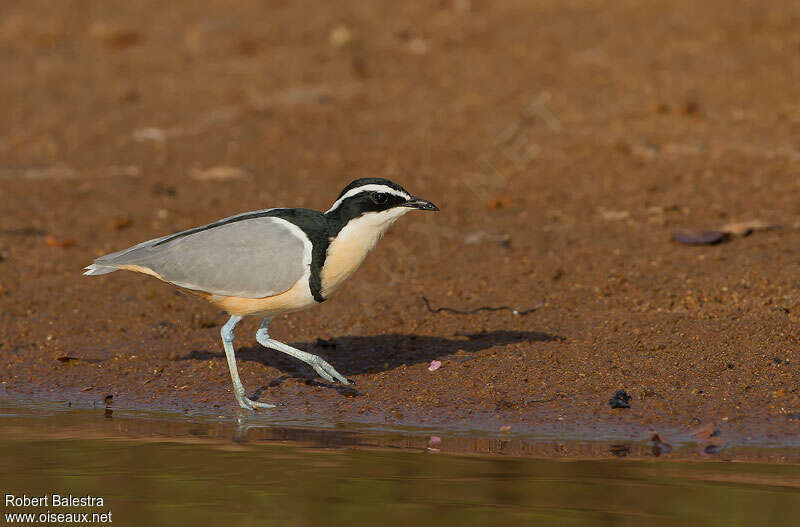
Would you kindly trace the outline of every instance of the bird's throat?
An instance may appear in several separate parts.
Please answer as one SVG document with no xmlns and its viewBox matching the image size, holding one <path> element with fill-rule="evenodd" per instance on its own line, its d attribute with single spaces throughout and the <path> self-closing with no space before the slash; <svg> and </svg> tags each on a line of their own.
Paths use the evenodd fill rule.
<svg viewBox="0 0 800 527">
<path fill-rule="evenodd" d="M 401 208 L 375 213 L 370 213 L 351 220 L 341 229 L 336 237 L 331 240 L 321 272 L 322 296 L 328 298 L 360 267 L 367 255 L 375 246 L 387 229 L 401 216 L 410 210 Z"/>
</svg>

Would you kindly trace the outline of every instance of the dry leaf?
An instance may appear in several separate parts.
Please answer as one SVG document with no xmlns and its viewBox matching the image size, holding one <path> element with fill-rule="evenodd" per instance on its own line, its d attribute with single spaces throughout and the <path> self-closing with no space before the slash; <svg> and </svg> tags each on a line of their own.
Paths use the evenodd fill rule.
<svg viewBox="0 0 800 527">
<path fill-rule="evenodd" d="M 80 361 L 80 359 L 76 357 L 68 356 L 61 356 L 56 358 L 58 361 L 64 363 L 76 363 Z"/>
<path fill-rule="evenodd" d="M 139 32 L 135 30 L 118 27 L 104 21 L 98 21 L 91 24 L 89 30 L 89 34 L 93 37 L 103 42 L 104 45 L 111 49 L 124 49 L 143 42 L 143 35 Z"/>
<path fill-rule="evenodd" d="M 682 104 L 680 110 L 682 114 L 687 115 L 695 115 L 699 113 L 701 109 L 700 102 L 694 99 L 689 98 Z"/>
<path fill-rule="evenodd" d="M 711 245 L 719 243 L 727 239 L 729 235 L 725 232 L 714 230 L 707 231 L 684 231 L 672 233 L 672 238 L 676 241 L 688 245 Z"/>
<path fill-rule="evenodd" d="M 251 56 L 257 55 L 262 46 L 261 42 L 255 39 L 249 38 L 242 38 L 236 46 L 238 50 L 242 55 Z"/>
<path fill-rule="evenodd" d="M 692 437 L 699 441 L 706 440 L 710 438 L 714 435 L 714 423 L 708 423 L 705 425 L 703 425 L 696 429 L 692 433 Z"/>
<path fill-rule="evenodd" d="M 170 131 L 155 127 L 147 127 L 138 129 L 133 132 L 133 139 L 138 142 L 151 141 L 158 143 L 164 143 L 169 136 L 169 132 Z"/>
<path fill-rule="evenodd" d="M 747 236 L 756 231 L 778 228 L 778 226 L 767 223 L 761 220 L 750 220 L 752 221 L 731 222 L 724 225 L 718 229 L 722 232 L 737 236 Z"/>
<path fill-rule="evenodd" d="M 106 223 L 106 227 L 110 230 L 122 230 L 126 229 L 132 225 L 133 221 L 130 217 L 126 216 L 122 216 L 109 219 Z"/>
<path fill-rule="evenodd" d="M 48 235 L 44 240 L 47 245 L 51 247 L 66 248 L 71 247 L 75 245 L 75 241 L 72 237 L 62 238 L 56 238 L 52 235 Z"/>
<path fill-rule="evenodd" d="M 670 107 L 667 103 L 661 102 L 654 102 L 656 103 L 651 103 L 650 108 L 654 113 L 665 114 L 670 113 Z"/>
<path fill-rule="evenodd" d="M 108 35 L 104 38 L 104 42 L 109 48 L 116 49 L 124 49 L 140 43 L 143 39 L 141 33 L 131 30 L 118 30 Z"/>
<path fill-rule="evenodd" d="M 353 32 L 346 26 L 340 25 L 335 27 L 330 31 L 329 38 L 329 43 L 334 47 L 341 48 L 350 43 L 353 39 Z"/>
<path fill-rule="evenodd" d="M 489 241 L 504 245 L 510 245 L 510 236 L 507 234 L 493 234 L 482 231 L 478 231 L 473 233 L 468 234 L 464 239 L 464 244 L 477 244 L 485 241 Z"/>
<path fill-rule="evenodd" d="M 427 41 L 423 38 L 418 36 L 413 38 L 408 44 L 408 48 L 411 52 L 415 54 L 420 55 L 427 53 L 430 47 Z"/>
<path fill-rule="evenodd" d="M 191 178 L 201 181 L 221 181 L 243 179 L 249 177 L 249 172 L 241 168 L 228 166 L 215 166 L 205 169 L 193 169 L 191 172 Z"/>
<path fill-rule="evenodd" d="M 599 207 L 598 212 L 603 219 L 609 221 L 621 221 L 629 219 L 631 215 L 630 215 L 629 211 L 623 210 L 609 210 Z"/>
<path fill-rule="evenodd" d="M 505 208 L 511 205 L 512 201 L 511 197 L 507 196 L 498 196 L 493 198 L 489 201 L 487 205 L 489 209 L 498 209 Z"/>
</svg>

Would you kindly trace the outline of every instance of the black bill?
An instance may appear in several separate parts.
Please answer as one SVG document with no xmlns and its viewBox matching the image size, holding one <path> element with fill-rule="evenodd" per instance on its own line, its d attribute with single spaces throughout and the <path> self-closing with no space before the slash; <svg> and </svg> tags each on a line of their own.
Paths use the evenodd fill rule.
<svg viewBox="0 0 800 527">
<path fill-rule="evenodd" d="M 439 211 L 440 209 L 435 205 L 431 202 L 420 198 L 413 197 L 406 202 L 401 206 L 422 210 Z"/>
</svg>

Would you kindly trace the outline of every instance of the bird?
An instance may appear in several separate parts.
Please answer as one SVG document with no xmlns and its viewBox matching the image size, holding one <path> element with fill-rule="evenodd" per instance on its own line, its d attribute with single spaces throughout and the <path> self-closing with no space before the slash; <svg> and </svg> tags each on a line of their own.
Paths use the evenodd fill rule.
<svg viewBox="0 0 800 527">
<path fill-rule="evenodd" d="M 268 331 L 271 320 L 280 315 L 310 308 L 330 298 L 359 267 L 389 227 L 410 210 L 439 211 L 438 207 L 431 202 L 413 195 L 396 183 L 384 178 L 361 178 L 348 183 L 326 213 L 300 208 L 272 208 L 238 214 L 204 225 L 150 240 L 98 258 L 84 269 L 84 275 L 94 276 L 124 270 L 150 275 L 199 296 L 228 313 L 230 317 L 220 331 L 236 401 L 242 409 L 272 408 L 276 405 L 248 398 L 238 373 L 233 343 L 235 327 L 244 316 L 254 316 L 262 318 L 255 340 L 265 347 L 282 352 L 310 365 L 321 378 L 346 385 L 352 383 L 321 357 L 295 348 L 271 338 Z"/>
</svg>

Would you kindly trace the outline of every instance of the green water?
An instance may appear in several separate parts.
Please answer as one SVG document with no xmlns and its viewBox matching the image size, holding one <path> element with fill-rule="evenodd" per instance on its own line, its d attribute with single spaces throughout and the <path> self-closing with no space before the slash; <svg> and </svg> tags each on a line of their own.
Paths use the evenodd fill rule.
<svg viewBox="0 0 800 527">
<path fill-rule="evenodd" d="M 447 526 L 523 525 L 620 526 L 783 526 L 800 525 L 800 465 L 726 462 L 721 455 L 708 456 L 689 441 L 664 454 L 657 454 L 650 443 L 640 442 L 576 441 L 529 437 L 497 437 L 418 430 L 374 429 L 340 423 L 277 422 L 272 414 L 231 416 L 171 415 L 99 408 L 74 409 L 62 404 L 31 405 L 0 399 L 0 487 L 4 525 L 243 526 Z M 726 459 L 797 459 L 796 448 L 766 451 L 725 449 Z M 37 515 L 51 513 L 111 514 L 110 520 L 91 523 L 42 523 Z M 51 495 L 103 498 L 102 506 L 55 507 Z M 48 504 L 30 507 L 6 505 L 6 495 L 50 498 Z M 33 522 L 8 522 L 5 514 L 34 513 Z"/>
<path fill-rule="evenodd" d="M 103 497 L 103 507 L 67 508 L 58 512 L 112 512 L 112 525 L 225 525 L 229 526 L 380 525 L 593 525 L 690 525 L 723 526 L 798 525 L 800 521 L 800 468 L 792 466 L 727 463 L 678 463 L 611 460 L 587 461 L 556 461 L 494 457 L 476 457 L 387 450 L 319 449 L 280 444 L 198 443 L 163 442 L 156 438 L 148 440 L 0 440 L 0 488 L 16 495 L 66 494 Z M 46 507 L 24 509 L 4 507 L 3 512 L 46 511 Z"/>
</svg>

